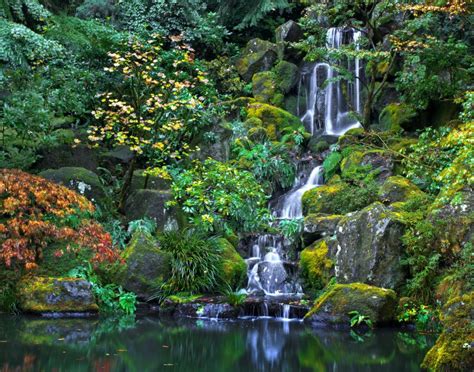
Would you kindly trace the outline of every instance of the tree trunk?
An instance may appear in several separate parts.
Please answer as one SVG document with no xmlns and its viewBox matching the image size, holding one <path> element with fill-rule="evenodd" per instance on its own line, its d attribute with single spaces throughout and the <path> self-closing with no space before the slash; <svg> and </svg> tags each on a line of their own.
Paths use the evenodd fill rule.
<svg viewBox="0 0 474 372">
<path fill-rule="evenodd" d="M 119 206 L 118 210 L 122 213 L 124 212 L 125 204 L 133 178 L 133 173 L 135 169 L 136 161 L 136 157 L 134 156 L 131 161 L 125 176 L 124 183 L 123 183 L 120 195 Z"/>
</svg>

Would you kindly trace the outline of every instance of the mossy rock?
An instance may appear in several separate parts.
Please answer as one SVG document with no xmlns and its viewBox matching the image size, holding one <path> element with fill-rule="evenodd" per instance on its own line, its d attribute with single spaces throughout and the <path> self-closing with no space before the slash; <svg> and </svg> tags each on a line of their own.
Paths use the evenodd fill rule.
<svg viewBox="0 0 474 372">
<path fill-rule="evenodd" d="M 336 194 L 347 192 L 348 188 L 347 184 L 343 182 L 338 182 L 340 183 L 327 184 L 310 190 L 304 193 L 302 200 L 303 206 L 303 212 L 305 216 L 312 214 L 335 214 L 333 200 L 332 200 Z"/>
<path fill-rule="evenodd" d="M 283 135 L 297 131 L 304 132 L 305 130 L 303 125 L 299 118 L 280 108 L 264 103 L 253 103 L 248 106 L 247 110 L 249 118 L 257 118 L 261 120 L 264 128 L 266 129 L 268 137 L 274 141 L 280 140 Z"/>
<path fill-rule="evenodd" d="M 354 149 L 342 161 L 340 164 L 341 174 L 342 178 L 349 180 L 356 179 L 363 175 L 367 175 L 371 174 L 378 182 L 382 183 L 393 174 L 394 164 L 393 157 L 388 152 L 381 150 L 369 150 L 367 151 Z"/>
<path fill-rule="evenodd" d="M 474 291 L 464 295 L 453 299 L 443 308 L 441 319 L 444 329 L 440 336 L 433 347 L 426 355 L 421 367 L 431 371 L 470 371 L 474 365 Z"/>
<path fill-rule="evenodd" d="M 180 211 L 176 208 L 168 208 L 167 203 L 172 200 L 172 193 L 168 190 L 158 190 L 143 189 L 132 192 L 126 201 L 124 211 L 126 222 L 146 218 L 154 219 L 157 224 L 158 229 L 162 231 L 176 230 L 183 221 Z"/>
<path fill-rule="evenodd" d="M 410 106 L 405 104 L 397 103 L 391 103 L 384 108 L 381 113 L 379 117 L 379 124 L 382 129 L 386 131 L 398 132 L 404 129 L 409 129 L 410 124 L 413 119 L 416 115 L 416 111 Z"/>
<path fill-rule="evenodd" d="M 234 289 L 239 289 L 244 283 L 246 276 L 247 266 L 244 260 L 238 253 L 235 248 L 230 241 L 224 238 L 220 238 L 218 241 L 218 245 L 222 252 L 221 255 L 222 259 L 221 264 L 221 275 L 223 280 Z"/>
<path fill-rule="evenodd" d="M 301 251 L 299 264 L 300 270 L 300 276 L 303 281 L 303 285 L 306 293 L 312 293 L 325 287 L 329 283 L 334 271 L 334 266 L 333 262 L 330 258 L 328 245 L 325 240 L 320 240 Z"/>
<path fill-rule="evenodd" d="M 389 203 L 404 202 L 417 197 L 422 197 L 424 194 L 420 189 L 409 180 L 401 176 L 392 176 L 387 179 L 381 187 L 379 191 L 379 196 L 381 201 Z"/>
<path fill-rule="evenodd" d="M 146 300 L 151 297 L 164 281 L 170 276 L 171 268 L 171 255 L 167 252 L 160 250 L 158 243 L 153 237 L 146 233 L 142 232 L 136 232 L 128 245 L 122 254 L 125 264 L 118 267 L 116 276 L 119 283 L 121 283 L 126 290 L 136 293 L 139 298 Z"/>
<path fill-rule="evenodd" d="M 18 303 L 22 311 L 29 313 L 96 313 L 99 309 L 93 294 L 91 284 L 85 280 L 76 278 L 34 277 L 25 277 L 20 282 L 18 286 Z"/>
<path fill-rule="evenodd" d="M 84 196 L 93 202 L 102 206 L 105 206 L 109 204 L 105 190 L 98 176 L 93 172 L 84 168 L 76 167 L 64 167 L 59 169 L 51 169 L 41 172 L 39 175 L 58 184 L 63 185 L 75 191 Z"/>
<path fill-rule="evenodd" d="M 350 284 L 337 284 L 329 288 L 328 291 L 319 298 L 309 313 L 305 316 L 304 321 L 315 326 L 341 326 L 350 327 L 350 317 L 349 312 L 356 311 L 360 314 L 368 317 L 374 325 L 381 325 L 393 322 L 395 317 L 397 306 L 397 294 L 392 290 L 376 287 L 360 283 L 352 283 Z"/>
<path fill-rule="evenodd" d="M 330 149 L 330 145 L 327 141 L 323 140 L 320 140 L 316 142 L 309 145 L 312 152 L 319 154 Z"/>
<path fill-rule="evenodd" d="M 281 61 L 275 66 L 274 71 L 275 76 L 276 84 L 280 91 L 285 94 L 289 93 L 296 85 L 298 81 L 299 75 L 299 71 L 298 67 L 294 64 L 290 62 L 285 61 Z"/>
<path fill-rule="evenodd" d="M 157 176 L 147 176 L 144 169 L 139 169 L 134 171 L 130 190 L 131 192 L 142 189 L 161 190 L 169 190 L 171 187 L 171 181 Z"/>
<path fill-rule="evenodd" d="M 253 76 L 252 81 L 253 96 L 258 102 L 271 103 L 277 105 L 277 106 L 282 105 L 283 101 L 280 91 L 277 86 L 275 73 L 271 71 L 265 71 L 263 72 L 257 73 Z"/>
<path fill-rule="evenodd" d="M 273 43 L 256 38 L 249 41 L 246 47 L 243 51 L 240 58 L 237 60 L 236 65 L 237 70 L 244 80 L 249 81 L 251 80 L 254 74 L 264 71 L 269 71 L 277 59 L 277 46 Z"/>
<path fill-rule="evenodd" d="M 339 283 L 361 282 L 385 288 L 398 289 L 404 282 L 406 274 L 401 262 L 403 253 L 402 244 L 402 239 L 405 229 L 404 225 L 399 221 L 398 215 L 382 204 L 377 202 L 358 212 L 349 214 L 342 218 L 337 227 L 336 235 L 338 248 L 334 258 L 336 269 L 336 278 Z"/>
<path fill-rule="evenodd" d="M 283 24 L 278 27 L 275 32 L 275 38 L 277 42 L 295 42 L 300 40 L 304 35 L 302 28 L 293 20 L 289 20 Z"/>
<path fill-rule="evenodd" d="M 306 244 L 310 244 L 316 240 L 321 238 L 325 236 L 332 236 L 336 231 L 337 226 L 343 216 L 341 215 L 311 214 L 304 218 L 303 235 L 303 239 Z"/>
</svg>

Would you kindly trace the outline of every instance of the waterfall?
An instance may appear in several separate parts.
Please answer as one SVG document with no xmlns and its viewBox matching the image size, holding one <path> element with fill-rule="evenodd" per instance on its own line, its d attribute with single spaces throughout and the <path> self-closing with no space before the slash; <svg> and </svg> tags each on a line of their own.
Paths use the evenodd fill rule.
<svg viewBox="0 0 474 372">
<path fill-rule="evenodd" d="M 284 198 L 282 209 L 280 213 L 279 212 L 279 217 L 286 219 L 300 218 L 303 217 L 302 202 L 302 198 L 305 192 L 323 184 L 323 170 L 322 166 L 316 166 L 312 171 L 307 181 L 303 186 L 297 187 L 288 193 Z"/>
<path fill-rule="evenodd" d="M 335 67 L 327 63 L 316 63 L 309 72 L 303 71 L 300 80 L 298 98 L 302 95 L 303 88 L 306 99 L 306 111 L 301 117 L 302 122 L 313 135 L 319 130 L 323 130 L 326 135 L 340 136 L 350 129 L 360 127 L 360 123 L 349 114 L 353 111 L 361 113 L 362 109 L 361 96 L 361 63 L 359 59 L 346 61 L 346 68 L 354 73 L 355 81 L 330 81 L 325 85 L 326 81 L 337 77 L 337 72 Z M 343 28 L 330 28 L 327 33 L 327 47 L 331 49 L 339 49 L 344 45 L 355 44 L 358 49 L 358 42 L 362 33 L 353 29 Z M 348 99 L 343 95 L 346 90 Z"/>
</svg>

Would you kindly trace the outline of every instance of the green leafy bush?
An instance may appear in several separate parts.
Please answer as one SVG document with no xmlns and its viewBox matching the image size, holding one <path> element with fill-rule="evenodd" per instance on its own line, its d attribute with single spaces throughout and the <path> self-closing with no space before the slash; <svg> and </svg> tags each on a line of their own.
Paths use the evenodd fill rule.
<svg viewBox="0 0 474 372">
<path fill-rule="evenodd" d="M 340 162 L 341 162 L 343 157 L 341 153 L 337 151 L 332 151 L 326 158 L 323 163 L 323 164 L 325 179 L 329 180 L 339 169 Z"/>
<path fill-rule="evenodd" d="M 181 208 L 190 218 L 191 223 L 207 231 L 223 231 L 230 232 L 234 229 L 240 231 L 254 231 L 259 227 L 265 226 L 270 217 L 269 213 L 265 206 L 267 198 L 262 187 L 251 172 L 240 170 L 230 164 L 210 159 L 203 162 L 196 162 L 192 169 L 176 173 L 173 177 L 172 189 L 175 201 L 170 204 L 179 204 Z"/>
<path fill-rule="evenodd" d="M 103 285 L 101 279 L 94 270 L 89 262 L 88 262 L 83 265 L 75 268 L 70 271 L 68 275 L 72 277 L 81 278 L 90 282 L 92 286 L 92 289 L 99 303 L 100 311 L 106 313 L 114 313 L 121 312 L 125 314 L 134 314 L 136 310 L 136 295 L 133 293 L 125 291 L 122 287 L 115 284 L 109 284 Z"/>
</svg>

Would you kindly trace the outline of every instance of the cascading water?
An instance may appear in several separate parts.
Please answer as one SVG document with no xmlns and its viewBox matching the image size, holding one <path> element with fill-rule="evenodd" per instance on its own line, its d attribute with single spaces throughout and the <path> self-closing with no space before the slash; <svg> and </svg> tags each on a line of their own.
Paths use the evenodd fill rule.
<svg viewBox="0 0 474 372">
<path fill-rule="evenodd" d="M 355 81 L 332 81 L 338 76 L 335 67 L 327 63 L 317 63 L 309 69 L 303 69 L 300 81 L 298 97 L 306 97 L 305 113 L 300 118 L 312 134 L 323 130 L 326 135 L 340 136 L 350 129 L 359 127 L 360 123 L 351 116 L 351 112 L 361 113 L 361 63 L 359 59 L 346 61 L 346 68 L 354 74 Z M 340 49 L 343 45 L 354 44 L 358 47 L 358 41 L 361 36 L 361 32 L 348 28 L 330 28 L 327 33 L 327 47 L 333 49 Z M 331 80 L 326 84 L 326 80 Z"/>
<path fill-rule="evenodd" d="M 338 136 L 352 128 L 360 126 L 359 122 L 350 116 L 350 112 L 361 112 L 360 76 L 361 65 L 359 60 L 348 60 L 346 68 L 354 73 L 356 82 L 333 81 L 337 76 L 336 68 L 327 63 L 317 63 L 308 70 L 303 70 L 299 86 L 299 98 L 303 89 L 306 100 L 305 113 L 300 117 L 313 135 L 324 134 Z M 294 297 L 302 295 L 302 289 L 297 276 L 297 266 L 288 256 L 292 245 L 281 235 L 264 234 L 250 239 L 247 246 L 249 256 L 247 260 L 248 270 L 248 280 L 247 293 L 254 295 Z M 294 219 L 303 217 L 302 198 L 305 192 L 323 184 L 323 170 L 321 166 L 315 166 L 310 162 L 301 168 L 293 188 L 288 193 L 280 197 L 272 209 L 275 217 L 282 220 Z M 338 28 L 328 29 L 327 40 L 328 47 L 338 49 L 345 45 L 352 43 L 357 43 L 361 33 L 352 29 Z M 287 305 L 281 304 L 281 317 L 289 320 L 291 307 Z M 310 173 L 307 165 L 313 165 Z"/>
<path fill-rule="evenodd" d="M 323 168 L 320 166 L 316 166 L 312 171 L 307 181 L 304 185 L 295 188 L 286 195 L 283 199 L 283 203 L 282 208 L 278 216 L 283 219 L 290 219 L 299 218 L 303 217 L 302 202 L 302 198 L 305 192 L 323 184 Z"/>
</svg>

